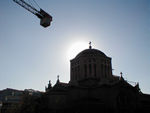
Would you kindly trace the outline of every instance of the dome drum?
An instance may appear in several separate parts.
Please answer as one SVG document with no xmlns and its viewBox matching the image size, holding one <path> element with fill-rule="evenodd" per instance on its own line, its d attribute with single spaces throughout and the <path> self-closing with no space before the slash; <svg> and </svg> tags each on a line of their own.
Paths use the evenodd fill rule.
<svg viewBox="0 0 150 113">
<path fill-rule="evenodd" d="M 71 63 L 70 74 L 71 72 L 70 77 L 70 82 L 76 82 L 84 80 L 88 78 L 96 79 L 99 80 L 107 78 L 107 79 L 112 77 L 112 71 L 111 62 L 111 58 L 106 56 L 104 53 L 96 49 L 87 49 L 83 51 L 78 54 L 75 58 L 70 61 Z"/>
</svg>

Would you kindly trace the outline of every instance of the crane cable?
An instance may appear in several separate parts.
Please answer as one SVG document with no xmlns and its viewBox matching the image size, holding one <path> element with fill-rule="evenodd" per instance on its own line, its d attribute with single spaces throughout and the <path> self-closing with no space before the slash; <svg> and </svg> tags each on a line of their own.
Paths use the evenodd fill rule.
<svg viewBox="0 0 150 113">
<path fill-rule="evenodd" d="M 28 0 L 28 1 L 33 8 L 33 5 L 30 0 Z"/>
<path fill-rule="evenodd" d="M 33 7 L 35 6 L 33 4 L 35 4 L 40 10 L 41 8 L 40 7 L 35 0 L 31 1 L 32 0 L 28 0 L 29 4 Z M 34 2 L 35 3 L 33 3 L 33 2 Z M 35 7 L 35 8 L 36 8 L 37 7 Z"/>
<path fill-rule="evenodd" d="M 36 5 L 41 9 L 40 7 L 35 0 L 33 0 Z"/>
</svg>

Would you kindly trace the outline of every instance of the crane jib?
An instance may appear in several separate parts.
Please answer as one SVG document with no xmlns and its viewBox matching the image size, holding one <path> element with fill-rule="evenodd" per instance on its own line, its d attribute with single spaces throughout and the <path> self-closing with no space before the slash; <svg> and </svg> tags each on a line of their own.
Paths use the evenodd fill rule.
<svg viewBox="0 0 150 113">
<path fill-rule="evenodd" d="M 39 18 L 40 18 L 40 25 L 44 27 L 48 27 L 50 24 L 52 20 L 52 16 L 48 14 L 48 13 L 41 9 L 40 10 L 39 12 L 35 7 L 34 7 L 31 5 L 27 3 L 23 0 L 12 0 L 27 10 L 35 15 Z"/>
<path fill-rule="evenodd" d="M 44 27 L 46 27 L 50 26 L 52 20 L 52 16 L 51 16 L 43 10 L 41 9 L 40 8 L 40 13 L 42 16 L 41 20 L 40 21 L 40 25 Z"/>
</svg>

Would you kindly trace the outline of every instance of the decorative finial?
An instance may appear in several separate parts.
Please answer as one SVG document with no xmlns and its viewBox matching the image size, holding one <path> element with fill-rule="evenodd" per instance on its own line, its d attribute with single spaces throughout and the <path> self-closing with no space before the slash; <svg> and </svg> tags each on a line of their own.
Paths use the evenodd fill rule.
<svg viewBox="0 0 150 113">
<path fill-rule="evenodd" d="M 123 73 L 121 71 L 120 74 L 122 78 Z"/>
<path fill-rule="evenodd" d="M 89 45 L 89 49 L 92 49 L 91 42 L 90 40 Z"/>
<path fill-rule="evenodd" d="M 49 80 L 49 84 L 51 84 L 51 80 Z"/>
<path fill-rule="evenodd" d="M 57 75 L 57 80 L 59 80 L 59 75 Z"/>
<path fill-rule="evenodd" d="M 124 80 L 123 75 L 123 74 L 124 73 L 120 72 L 121 77 L 119 78 L 122 80 Z"/>
<path fill-rule="evenodd" d="M 57 83 L 59 83 L 59 75 L 57 75 Z"/>
<path fill-rule="evenodd" d="M 48 87 L 45 87 L 46 91 L 50 90 L 52 88 L 50 79 L 49 82 Z"/>
</svg>

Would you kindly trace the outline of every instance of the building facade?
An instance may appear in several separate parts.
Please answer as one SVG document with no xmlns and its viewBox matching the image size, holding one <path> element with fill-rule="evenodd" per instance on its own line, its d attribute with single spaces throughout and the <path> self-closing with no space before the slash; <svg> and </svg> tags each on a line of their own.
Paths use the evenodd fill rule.
<svg viewBox="0 0 150 113">
<path fill-rule="evenodd" d="M 138 82 L 135 86 L 134 86 L 130 84 L 121 76 L 114 76 L 112 73 L 112 69 L 111 58 L 107 56 L 102 52 L 100 50 L 94 49 L 93 49 L 90 44 L 89 49 L 84 50 L 78 54 L 75 58 L 70 61 L 70 79 L 69 83 L 64 83 L 60 82 L 59 77 L 55 85 L 52 87 L 50 83 L 46 89 L 45 97 L 47 98 L 47 110 L 52 112 L 67 112 L 76 113 L 87 112 L 92 113 L 96 112 L 107 113 L 111 112 L 114 113 L 134 113 L 140 111 L 144 112 L 150 111 L 150 95 L 144 95 L 140 90 Z"/>
<path fill-rule="evenodd" d="M 17 110 L 23 102 L 24 97 L 27 96 L 40 97 L 42 93 L 43 92 L 36 91 L 32 89 L 19 90 L 9 88 L 2 90 L 0 92 L 0 113 L 13 113 L 19 110 Z"/>
</svg>

